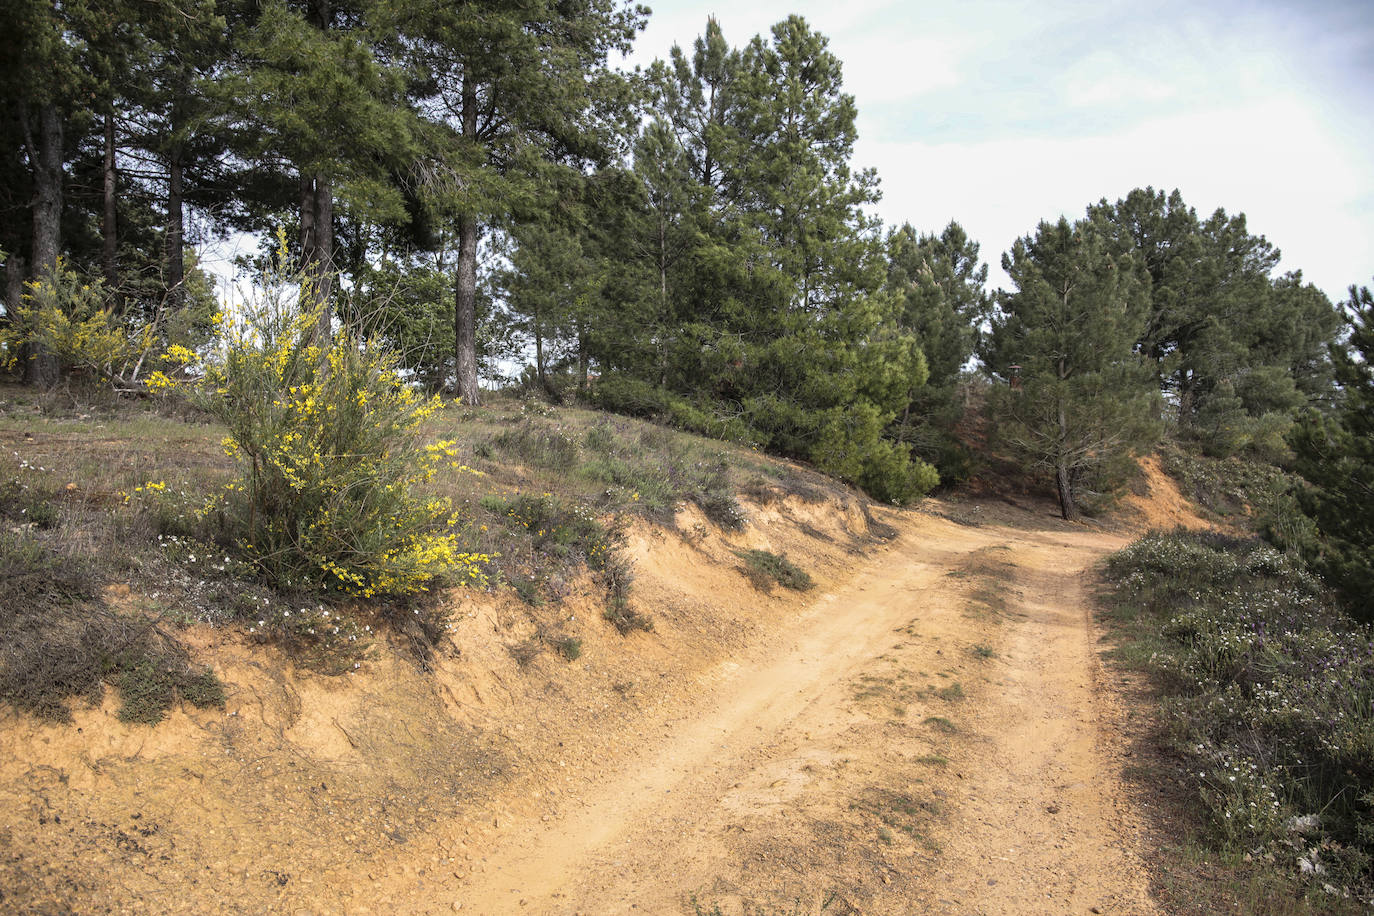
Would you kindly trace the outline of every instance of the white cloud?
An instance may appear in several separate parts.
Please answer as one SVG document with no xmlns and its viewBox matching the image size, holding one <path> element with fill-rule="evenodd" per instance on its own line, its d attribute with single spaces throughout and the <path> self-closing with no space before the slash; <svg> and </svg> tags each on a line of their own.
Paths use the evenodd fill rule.
<svg viewBox="0 0 1374 916">
<path fill-rule="evenodd" d="M 1043 219 L 1080 216 L 1089 202 L 1120 197 L 1137 186 L 1177 189 L 1204 215 L 1219 206 L 1247 214 L 1251 231 L 1265 235 L 1284 252 L 1282 269 L 1298 269 L 1335 299 L 1353 282 L 1368 283 L 1374 268 L 1374 124 L 1365 116 L 1374 93 L 1369 75 L 1374 32 L 1366 3 L 1328 9 L 1269 2 L 1202 4 L 1165 0 L 1156 6 L 1059 0 L 1031 6 L 1010 0 L 857 0 L 841 4 L 819 0 L 769 0 L 723 8 L 690 0 L 651 0 L 656 12 L 637 46 L 636 63 L 664 56 L 675 40 L 688 49 L 714 8 L 730 43 L 741 45 L 793 11 L 804 15 L 844 64 L 846 90 L 856 97 L 860 114 L 855 166 L 878 168 L 886 196 L 878 211 L 890 225 L 909 220 L 920 229 L 938 229 L 954 217 L 981 243 L 997 283 L 999 254 Z"/>
<path fill-rule="evenodd" d="M 844 63 L 845 91 L 854 96 L 860 106 L 912 100 L 936 90 L 952 88 L 964 79 L 959 64 L 968 44 L 943 38 L 891 34 L 865 38 L 862 43 L 838 40 L 831 47 Z"/>
<path fill-rule="evenodd" d="M 1106 105 L 1126 105 L 1139 102 L 1156 103 L 1179 96 L 1178 88 L 1155 67 L 1146 72 L 1134 63 L 1114 53 L 1099 51 L 1078 62 L 1066 70 L 1061 78 L 1061 98 L 1067 104 L 1079 107 Z"/>
<path fill-rule="evenodd" d="M 921 229 L 934 230 L 956 218 L 983 247 L 983 255 L 993 266 L 993 283 L 1007 282 L 997 269 L 1000 256 L 1015 238 L 1033 231 L 1039 220 L 1081 216 L 1085 207 L 1103 197 L 1114 201 L 1135 187 L 1180 188 L 1185 200 L 1204 215 L 1221 206 L 1231 213 L 1246 212 L 1250 232 L 1264 235 L 1284 252 L 1281 270 L 1298 269 L 1335 299 L 1342 297 L 1348 284 L 1366 279 L 1374 268 L 1374 253 L 1367 245 L 1374 236 L 1374 217 L 1351 203 L 1374 192 L 1360 153 L 1339 142 L 1299 100 L 1285 97 L 1263 105 L 1154 118 L 1117 133 L 1085 138 L 1000 139 L 974 143 L 860 142 L 858 162 L 876 167 L 883 179 L 884 199 L 878 210 L 889 225 L 909 221 Z"/>
</svg>

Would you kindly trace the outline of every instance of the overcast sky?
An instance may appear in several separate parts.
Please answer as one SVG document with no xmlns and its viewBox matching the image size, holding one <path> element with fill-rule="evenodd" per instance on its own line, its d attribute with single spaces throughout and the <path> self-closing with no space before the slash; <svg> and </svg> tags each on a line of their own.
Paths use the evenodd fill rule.
<svg viewBox="0 0 1374 916">
<path fill-rule="evenodd" d="M 1350 284 L 1371 285 L 1374 260 L 1374 2 L 1315 2 L 1153 3 L 969 0 L 931 2 L 772 0 L 726 4 L 693 0 L 649 0 L 654 12 L 630 62 L 645 65 L 679 43 L 687 50 L 714 13 L 731 45 L 740 46 L 792 12 L 805 16 L 844 64 L 845 88 L 857 101 L 859 136 L 853 166 L 877 168 L 884 193 L 878 212 L 886 224 L 936 231 L 955 218 L 982 247 L 994 287 L 1007 282 L 999 267 L 1001 253 L 1043 219 L 1080 216 L 1091 201 L 1119 199 L 1134 187 L 1176 188 L 1204 217 L 1217 207 L 1247 215 L 1250 232 L 1263 235 L 1284 253 L 1279 271 L 1296 270 L 1338 300 Z"/>
</svg>

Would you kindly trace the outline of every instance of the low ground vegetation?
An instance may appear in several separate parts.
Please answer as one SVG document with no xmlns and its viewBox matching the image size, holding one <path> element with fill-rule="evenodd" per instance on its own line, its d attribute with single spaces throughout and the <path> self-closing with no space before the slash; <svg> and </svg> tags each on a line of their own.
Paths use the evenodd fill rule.
<svg viewBox="0 0 1374 916">
<path fill-rule="evenodd" d="M 743 570 L 753 586 L 761 591 L 770 591 L 774 584 L 795 591 L 807 591 L 814 587 L 814 581 L 810 575 L 783 555 L 760 549 L 741 550 L 737 554 L 743 562 Z"/>
<path fill-rule="evenodd" d="M 252 641 L 284 649 L 298 664 L 331 675 L 363 665 L 379 639 L 398 640 L 423 665 L 453 624 L 444 594 L 454 584 L 516 593 L 542 628 L 539 645 L 570 661 L 582 654 L 579 634 L 545 626 L 557 607 L 589 587 L 599 594 L 607 623 L 624 635 L 653 629 L 653 618 L 633 600 L 634 569 L 624 552 L 625 534 L 636 518 L 672 526 L 681 506 L 695 506 L 709 523 L 734 532 L 747 523 L 742 493 L 761 504 L 792 495 L 814 502 L 844 489 L 823 475 L 763 458 L 749 448 L 709 441 L 637 420 L 507 398 L 477 410 L 415 398 L 387 416 L 377 411 L 324 429 L 348 402 L 400 397 L 380 366 L 342 365 L 336 377 L 305 376 L 307 340 L 293 337 L 277 380 L 263 350 L 255 366 L 271 392 L 241 392 L 232 411 L 197 398 L 119 398 L 102 386 L 71 385 L 47 392 L 12 385 L 0 393 L 0 507 L 5 575 L 34 594 L 7 607 L 0 694 L 16 707 L 61 720 L 73 701 L 117 688 L 132 721 L 154 721 L 180 699 L 213 705 L 219 696 L 213 674 L 190 665 L 179 634 L 193 624 L 237 628 Z M 368 526 L 400 498 L 410 514 L 409 532 L 429 532 L 465 563 L 415 567 L 429 574 L 404 579 L 369 562 Z M 352 502 L 367 481 L 382 481 L 381 464 L 357 459 L 330 466 L 329 455 L 380 454 L 385 442 L 376 426 L 392 420 L 417 468 L 403 497 L 394 490 Z M 304 488 L 319 498 L 290 512 L 290 523 L 321 537 L 291 541 L 308 549 L 289 553 L 281 508 Z M 376 552 L 403 552 L 404 539 Z"/>
<path fill-rule="evenodd" d="M 1177 775 L 1205 802 L 1211 842 L 1224 854 L 1248 862 L 1266 862 L 1300 883 L 1318 906 L 1374 897 L 1374 646 L 1369 630 L 1341 612 L 1321 583 L 1298 558 L 1253 538 L 1181 532 L 1149 535 L 1112 557 L 1108 564 L 1111 616 L 1126 639 L 1118 657 L 1152 675 L 1162 695 L 1163 740 L 1177 763 Z"/>
</svg>

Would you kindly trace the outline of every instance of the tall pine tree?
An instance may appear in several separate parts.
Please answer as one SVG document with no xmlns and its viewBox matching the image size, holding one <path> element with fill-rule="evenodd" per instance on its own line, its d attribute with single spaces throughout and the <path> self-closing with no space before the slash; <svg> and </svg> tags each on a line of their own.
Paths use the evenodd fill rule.
<svg viewBox="0 0 1374 916">
<path fill-rule="evenodd" d="M 1084 489 L 1098 489 L 1119 462 L 1153 442 L 1158 430 L 1152 419 L 1155 393 L 1149 365 L 1133 350 L 1144 322 L 1147 299 L 1130 254 L 1115 253 L 1101 221 L 1085 220 L 1072 225 L 1062 217 L 1056 224 L 1041 223 L 1035 234 L 1018 240 L 1002 262 L 1016 289 L 998 294 L 998 308 L 981 356 L 990 375 L 1003 382 L 992 403 L 1000 441 L 1014 450 L 1030 466 L 1050 473 L 1064 519 L 1077 518 Z"/>
<path fill-rule="evenodd" d="M 1304 509 L 1317 525 L 1320 541 L 1308 549 L 1319 568 L 1345 599 L 1348 607 L 1361 619 L 1374 623 L 1374 606 L 1369 599 L 1374 592 L 1374 297 L 1368 287 L 1351 288 L 1347 305 L 1348 339 L 1343 346 L 1333 346 L 1332 355 L 1342 398 L 1339 407 L 1329 416 L 1310 409 L 1288 437 L 1295 455 L 1294 468 L 1313 486 L 1301 494 Z"/>
</svg>

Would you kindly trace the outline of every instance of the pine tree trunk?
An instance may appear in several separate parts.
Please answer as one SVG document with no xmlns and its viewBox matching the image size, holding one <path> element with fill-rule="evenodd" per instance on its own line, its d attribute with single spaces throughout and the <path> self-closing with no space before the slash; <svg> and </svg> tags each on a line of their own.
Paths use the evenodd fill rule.
<svg viewBox="0 0 1374 916">
<path fill-rule="evenodd" d="M 578 386 L 578 391 L 586 391 L 588 386 L 590 356 L 586 330 L 579 321 L 577 329 Z"/>
<path fill-rule="evenodd" d="M 174 312 L 180 310 L 185 303 L 184 250 L 184 174 L 183 148 L 179 142 L 174 142 L 169 151 L 168 164 L 168 183 L 164 261 L 164 278 L 166 289 L 166 302 L 168 310 Z"/>
<path fill-rule="evenodd" d="M 543 348 L 543 335 L 542 324 L 536 307 L 533 319 L 534 340 L 536 351 L 536 380 L 541 389 L 546 390 L 548 389 L 545 371 Z"/>
<path fill-rule="evenodd" d="M 1181 381 L 1179 388 L 1179 402 L 1177 418 L 1178 426 L 1183 427 L 1188 426 L 1192 418 L 1194 407 L 1194 400 L 1193 379 L 1188 375 L 1180 373 Z"/>
<path fill-rule="evenodd" d="M 4 298 L 5 314 L 0 317 L 0 326 L 7 324 L 11 321 L 15 310 L 22 299 L 25 276 L 25 262 L 22 255 L 16 254 L 7 255 L 6 264 L 5 291 Z"/>
<path fill-rule="evenodd" d="M 457 396 L 470 406 L 477 406 L 481 402 L 475 353 L 476 339 L 476 266 L 478 227 L 475 214 L 464 214 L 457 219 L 459 249 L 455 287 L 455 366 Z M 462 135 L 470 139 L 476 140 L 478 118 L 476 84 L 469 75 L 464 78 L 462 89 Z"/>
<path fill-rule="evenodd" d="M 299 233 L 300 265 L 302 270 L 308 270 L 308 266 L 312 261 L 315 244 L 314 220 L 315 216 L 315 197 L 313 177 L 302 171 L 299 177 Z"/>
<path fill-rule="evenodd" d="M 333 278 L 332 186 L 330 179 L 318 173 L 307 175 L 302 169 L 300 210 L 301 228 L 301 264 L 304 280 L 311 287 L 313 301 L 309 304 L 321 308 L 316 334 L 319 339 L 326 340 L 332 335 L 332 314 L 330 306 Z M 332 0 L 307 0 L 307 20 L 322 32 L 328 32 L 333 28 L 334 8 Z"/>
<path fill-rule="evenodd" d="M 332 333 L 331 319 L 332 315 L 331 302 L 334 277 L 334 258 L 332 182 L 326 177 L 316 174 L 314 184 L 314 215 L 315 245 L 313 269 L 317 302 L 321 305 L 320 322 L 317 331 L 319 337 L 324 340 L 329 339 Z"/>
<path fill-rule="evenodd" d="M 475 353 L 476 337 L 476 317 L 475 313 L 476 285 L 477 223 L 473 216 L 461 216 L 457 222 L 459 249 L 455 287 L 455 362 L 457 395 L 468 406 L 477 406 L 481 402 Z"/>
<path fill-rule="evenodd" d="M 333 287 L 333 213 L 332 182 L 321 174 L 302 174 L 299 179 L 300 262 L 303 284 L 309 290 L 310 307 L 319 306 L 321 310 L 316 332 L 321 339 L 328 339 L 332 332 L 332 312 L 329 305 Z"/>
<path fill-rule="evenodd" d="M 668 371 L 667 334 L 667 324 L 668 320 L 667 309 L 668 296 L 667 291 L 667 280 L 666 227 L 660 214 L 658 225 L 659 256 L 658 261 L 660 288 L 658 350 L 659 348 L 659 387 L 665 389 Z"/>
<path fill-rule="evenodd" d="M 117 213 L 116 208 L 117 178 L 115 148 L 116 137 L 113 111 L 106 113 L 104 119 L 103 209 L 102 230 L 102 273 L 109 292 L 115 296 L 118 286 L 117 262 Z"/>
<path fill-rule="evenodd" d="M 1058 443 L 1059 455 L 1056 460 L 1056 481 L 1062 516 L 1066 521 L 1078 518 L 1078 510 L 1074 500 L 1070 467 L 1064 455 L 1068 439 L 1068 428 L 1067 407 L 1061 391 L 1058 402 Z M 1061 379 L 1067 376 L 1067 372 L 1061 360 L 1060 371 Z"/>
<path fill-rule="evenodd" d="M 55 271 L 60 253 L 60 224 L 63 201 L 63 126 L 61 116 L 55 105 L 48 104 L 40 107 L 37 145 L 30 143 L 30 157 L 34 165 L 35 198 L 33 209 L 32 271 L 34 279 L 46 279 Z M 61 368 L 55 356 L 36 343 L 29 350 L 25 371 L 26 382 L 37 387 L 47 388 L 57 384 Z"/>
<path fill-rule="evenodd" d="M 1067 465 L 1061 462 L 1056 468 L 1056 480 L 1062 516 L 1065 520 L 1076 520 L 1079 515 L 1072 490 L 1070 471 Z"/>
</svg>

